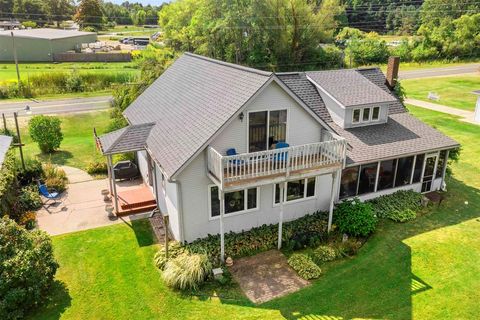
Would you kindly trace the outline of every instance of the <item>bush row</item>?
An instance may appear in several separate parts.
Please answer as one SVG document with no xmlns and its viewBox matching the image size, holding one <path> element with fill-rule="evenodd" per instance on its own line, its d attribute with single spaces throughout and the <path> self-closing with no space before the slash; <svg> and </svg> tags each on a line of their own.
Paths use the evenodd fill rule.
<svg viewBox="0 0 480 320">
<path fill-rule="evenodd" d="M 226 256 L 236 257 L 247 256 L 260 252 L 269 250 L 277 247 L 278 237 L 278 224 L 271 224 L 253 228 L 248 231 L 237 233 L 232 232 L 225 234 L 225 252 Z M 292 249 L 303 247 L 313 244 L 318 244 L 322 238 L 326 237 L 327 225 L 327 214 L 323 212 L 317 212 L 283 224 L 283 232 L 282 239 L 284 247 Z M 205 238 L 199 239 L 189 244 L 186 244 L 186 248 L 191 252 L 196 253 L 205 253 L 215 261 L 219 258 L 220 252 L 220 235 L 209 235 Z"/>
<path fill-rule="evenodd" d="M 415 219 L 416 217 L 416 213 L 421 207 L 422 195 L 419 193 L 412 190 L 401 190 L 391 194 L 382 196 L 369 201 L 372 205 L 373 210 L 377 217 L 382 218 L 387 218 L 397 222 L 403 222 Z"/>
</svg>

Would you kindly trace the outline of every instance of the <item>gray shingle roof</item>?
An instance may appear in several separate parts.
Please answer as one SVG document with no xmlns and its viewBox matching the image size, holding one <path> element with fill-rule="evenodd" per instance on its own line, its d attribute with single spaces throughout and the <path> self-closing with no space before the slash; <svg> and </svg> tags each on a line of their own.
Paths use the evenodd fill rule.
<svg viewBox="0 0 480 320">
<path fill-rule="evenodd" d="M 148 147 L 153 156 L 161 165 L 166 174 L 171 177 L 198 151 L 199 151 L 218 130 L 269 80 L 271 73 L 243 67 L 187 53 L 179 58 L 142 94 L 125 110 L 124 114 L 132 124 L 137 124 L 155 120 L 156 124 L 147 140 Z"/>
<path fill-rule="evenodd" d="M 147 139 L 151 131 L 155 124 L 153 123 L 144 123 L 146 124 L 131 125 L 126 127 L 106 134 L 99 137 L 101 149 L 103 154 L 115 154 L 136 151 L 141 150 L 145 148 Z"/>
<path fill-rule="evenodd" d="M 12 141 L 12 137 L 3 135 L 0 135 L 0 167 L 1 167 L 5 158 L 5 156 L 8 151 Z"/>
<path fill-rule="evenodd" d="M 37 29 L 10 30 L 4 31 L 0 31 L 0 36 L 11 36 L 11 32 L 13 32 L 15 37 L 28 38 L 53 39 L 58 39 L 74 37 L 78 36 L 91 35 L 97 35 L 93 32 L 88 32 L 73 30 L 66 30 L 46 28 L 39 28 Z"/>
<path fill-rule="evenodd" d="M 346 70 L 339 70 L 323 71 L 307 72 L 306 75 L 331 95 L 345 107 L 374 103 L 395 102 L 396 98 L 368 79 L 356 70 L 352 69 L 348 69 Z"/>
<path fill-rule="evenodd" d="M 400 157 L 403 155 L 426 152 L 430 150 L 446 149 L 458 146 L 457 142 L 433 128 L 406 112 L 389 115 L 388 123 L 347 129 L 343 129 L 335 125 L 337 133 L 346 139 L 349 146 L 347 150 L 347 164 L 360 163 L 365 163 L 393 157 Z"/>
</svg>

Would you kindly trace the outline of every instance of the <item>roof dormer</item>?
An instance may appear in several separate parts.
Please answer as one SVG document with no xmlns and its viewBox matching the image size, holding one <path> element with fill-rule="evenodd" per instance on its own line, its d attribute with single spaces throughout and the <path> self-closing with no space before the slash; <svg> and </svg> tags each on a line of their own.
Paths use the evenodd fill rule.
<svg viewBox="0 0 480 320">
<path fill-rule="evenodd" d="M 366 78 L 358 71 L 354 69 L 343 70 L 308 72 L 306 74 L 308 79 L 315 85 L 325 104 L 334 122 L 342 128 L 350 128 L 362 126 L 373 125 L 387 122 L 389 103 L 398 101 L 395 97 Z"/>
</svg>

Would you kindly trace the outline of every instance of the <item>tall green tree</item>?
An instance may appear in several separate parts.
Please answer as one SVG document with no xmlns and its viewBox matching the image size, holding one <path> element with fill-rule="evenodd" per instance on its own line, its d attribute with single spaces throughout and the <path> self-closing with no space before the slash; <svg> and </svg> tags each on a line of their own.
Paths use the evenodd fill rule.
<svg viewBox="0 0 480 320">
<path fill-rule="evenodd" d="M 14 0 L 0 0 L 0 19 L 11 18 L 13 17 Z"/>
<path fill-rule="evenodd" d="M 70 20 L 74 14 L 75 4 L 73 0 L 44 0 L 44 5 L 50 21 L 56 21 L 57 28 L 61 22 L 66 20 Z"/>
<path fill-rule="evenodd" d="M 103 22 L 104 16 L 100 1 L 98 0 L 81 0 L 81 1 L 77 8 L 77 11 L 74 17 L 75 21 L 81 26 L 81 28 L 91 27 L 97 30 L 103 28 Z"/>
<path fill-rule="evenodd" d="M 41 0 L 14 0 L 13 12 L 15 17 L 22 20 L 30 20 L 35 21 L 39 24 L 45 23 L 47 19 L 47 13 L 43 4 Z"/>
</svg>

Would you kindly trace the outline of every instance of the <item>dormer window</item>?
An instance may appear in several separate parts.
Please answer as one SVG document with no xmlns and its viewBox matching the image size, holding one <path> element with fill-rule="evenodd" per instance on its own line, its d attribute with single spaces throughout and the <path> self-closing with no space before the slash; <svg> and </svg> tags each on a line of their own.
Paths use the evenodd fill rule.
<svg viewBox="0 0 480 320">
<path fill-rule="evenodd" d="M 380 116 L 380 107 L 364 107 L 366 108 L 353 109 L 352 118 L 352 124 L 366 123 L 378 121 Z"/>
</svg>

